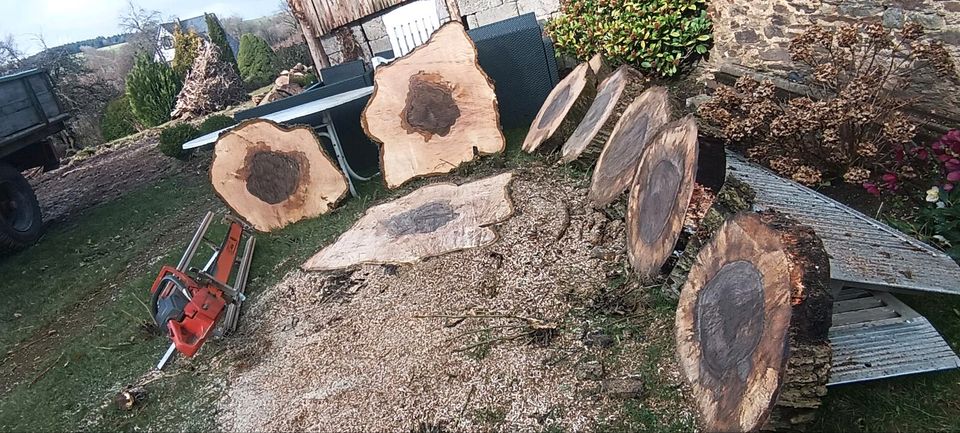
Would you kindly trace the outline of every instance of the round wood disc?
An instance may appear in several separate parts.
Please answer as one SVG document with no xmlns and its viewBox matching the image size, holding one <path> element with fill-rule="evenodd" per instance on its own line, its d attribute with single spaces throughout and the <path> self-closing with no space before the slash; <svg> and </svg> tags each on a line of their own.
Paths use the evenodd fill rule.
<svg viewBox="0 0 960 433">
<path fill-rule="evenodd" d="M 561 163 L 569 163 L 577 159 L 591 145 L 598 146 L 597 150 L 602 149 L 606 142 L 621 113 L 616 112 L 619 107 L 622 111 L 621 101 L 626 97 L 625 92 L 630 85 L 640 87 L 643 79 L 639 72 L 624 64 L 598 86 L 597 96 L 580 124 L 563 146 L 561 150 Z"/>
<path fill-rule="evenodd" d="M 628 107 L 620 118 L 600 156 L 593 174 L 592 181 L 588 197 L 595 207 L 606 206 L 615 200 L 630 186 L 640 158 L 650 139 L 666 124 L 670 121 L 671 115 L 667 89 L 662 87 L 652 87 L 636 98 Z"/>
<path fill-rule="evenodd" d="M 320 141 L 309 127 L 285 128 L 268 120 L 254 119 L 245 122 L 220 136 L 215 146 L 210 172 L 210 177 L 215 191 L 232 210 L 258 230 L 269 231 L 303 219 L 315 217 L 329 212 L 348 192 L 347 179 L 322 149 Z"/>
<path fill-rule="evenodd" d="M 460 22 L 449 22 L 435 31 L 428 41 L 401 58 L 376 69 L 374 79 L 375 88 L 362 114 L 361 122 L 367 135 L 381 144 L 381 168 L 388 188 L 396 188 L 414 178 L 447 173 L 479 156 L 502 152 L 506 142 L 500 127 L 498 105 L 493 83 L 479 65 L 475 46 Z"/>
<path fill-rule="evenodd" d="M 797 288 L 792 280 L 799 280 L 791 266 L 795 259 L 784 249 L 780 233 L 762 222 L 760 216 L 754 213 L 742 213 L 732 218 L 719 228 L 712 240 L 701 250 L 682 290 L 676 315 L 676 337 L 678 358 L 682 373 L 691 385 L 693 397 L 699 407 L 706 431 L 755 431 L 763 425 L 776 401 L 786 368 L 792 312 L 791 296 Z"/>
<path fill-rule="evenodd" d="M 640 275 L 649 276 L 656 274 L 672 252 L 682 229 L 685 217 L 695 184 L 698 156 L 697 126 L 692 114 L 667 125 L 650 141 L 637 168 L 629 196 L 626 216 L 628 256 L 631 264 Z"/>
<path fill-rule="evenodd" d="M 573 124 L 574 129 L 585 114 L 596 92 L 596 78 L 589 64 L 585 62 L 575 67 L 572 72 L 559 82 L 547 97 L 540 110 L 533 122 L 523 143 L 522 149 L 529 153 L 536 151 L 542 144 L 552 138 L 564 124 Z"/>
</svg>

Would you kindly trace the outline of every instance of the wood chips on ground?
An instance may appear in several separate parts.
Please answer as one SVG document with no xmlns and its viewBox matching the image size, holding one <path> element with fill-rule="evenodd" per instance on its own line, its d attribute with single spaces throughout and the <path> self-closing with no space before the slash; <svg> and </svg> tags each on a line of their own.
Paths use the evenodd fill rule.
<svg viewBox="0 0 960 433">
<path fill-rule="evenodd" d="M 599 379 L 583 373 L 581 359 L 592 350 L 582 337 L 587 326 L 582 315 L 608 283 L 608 277 L 625 269 L 623 221 L 587 207 L 586 180 L 569 177 L 561 170 L 539 167 L 517 171 L 510 188 L 516 214 L 496 228 L 501 238 L 491 245 L 447 254 L 410 265 L 364 265 L 353 272 L 294 272 L 250 303 L 244 319 L 244 343 L 235 350 L 230 382 L 220 404 L 218 422 L 225 431 L 540 431 L 553 426 L 569 431 L 591 430 L 620 414 L 623 402 L 603 394 Z M 670 347 L 657 361 L 644 366 L 644 337 L 617 345 L 620 362 L 606 366 L 605 377 L 622 377 L 642 368 L 651 369 L 674 389 L 682 388 Z M 673 324 L 668 320 L 651 322 L 649 332 L 668 336 Z M 656 398 L 648 398 L 638 404 L 656 406 Z M 458 318 L 426 317 L 436 315 L 489 317 Z M 691 417 L 688 411 L 675 417 Z"/>
</svg>

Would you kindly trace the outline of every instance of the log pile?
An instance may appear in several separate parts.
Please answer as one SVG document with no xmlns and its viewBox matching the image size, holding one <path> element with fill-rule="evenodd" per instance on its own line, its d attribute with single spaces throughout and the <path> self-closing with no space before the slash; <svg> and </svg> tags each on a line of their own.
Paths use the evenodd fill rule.
<svg viewBox="0 0 960 433">
<path fill-rule="evenodd" d="M 474 160 L 477 156 L 502 152 L 505 146 L 505 138 L 499 126 L 499 113 L 493 83 L 479 66 L 476 48 L 460 22 L 449 22 L 440 27 L 425 44 L 421 45 L 406 55 L 376 70 L 374 91 L 361 117 L 361 122 L 367 135 L 381 145 L 381 169 L 388 188 L 396 188 L 414 178 L 447 173 L 466 162 Z"/>
<path fill-rule="evenodd" d="M 220 59 L 220 53 L 218 48 L 208 41 L 203 41 L 198 54 L 185 79 L 183 87 L 178 95 L 175 107 L 171 114 L 172 119 L 191 119 L 225 109 L 230 106 L 243 102 L 248 97 L 241 80 L 232 66 Z"/>
<path fill-rule="evenodd" d="M 266 94 L 255 96 L 253 100 L 255 104 L 259 106 L 302 93 L 310 81 L 309 75 L 314 74 L 314 68 L 310 66 L 305 66 L 301 63 L 297 63 L 294 67 L 289 70 L 283 70 L 275 80 L 272 89 Z"/>
<path fill-rule="evenodd" d="M 215 146 L 210 176 L 216 193 L 231 209 L 258 230 L 268 232 L 298 221 L 328 213 L 348 192 L 347 179 L 321 147 L 321 142 L 310 127 L 285 128 L 267 120 L 255 119 L 247 121 L 220 136 Z"/>
</svg>

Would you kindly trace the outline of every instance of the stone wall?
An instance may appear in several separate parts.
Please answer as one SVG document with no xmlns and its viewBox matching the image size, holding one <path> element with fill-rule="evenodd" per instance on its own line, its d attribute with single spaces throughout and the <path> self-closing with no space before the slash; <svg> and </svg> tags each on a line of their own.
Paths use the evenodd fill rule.
<svg viewBox="0 0 960 433">
<path fill-rule="evenodd" d="M 457 0 L 468 29 L 474 28 L 531 12 L 540 20 L 544 20 L 556 15 L 559 9 L 560 0 Z M 356 40 L 363 50 L 365 58 L 369 58 L 374 54 L 392 49 L 391 44 L 382 20 L 378 14 L 367 18 L 349 26 Z M 337 64 L 343 62 L 342 48 L 334 33 L 321 37 L 323 46 L 333 64 Z M 443 0 L 436 0 L 438 13 L 442 22 L 448 21 L 448 14 Z"/>
<path fill-rule="evenodd" d="M 715 44 L 706 68 L 713 71 L 726 62 L 795 79 L 803 74 L 791 60 L 787 50 L 790 39 L 812 24 L 829 26 L 845 22 L 879 22 L 889 28 L 900 28 L 906 21 L 915 21 L 923 26 L 929 36 L 944 43 L 956 61 L 960 62 L 960 1 L 929 0 L 713 0 L 709 9 L 714 21 Z M 954 126 L 960 126 L 960 93 L 954 84 L 945 82 L 932 74 L 919 78 L 922 91 L 919 95 L 924 109 L 955 122 Z"/>
</svg>

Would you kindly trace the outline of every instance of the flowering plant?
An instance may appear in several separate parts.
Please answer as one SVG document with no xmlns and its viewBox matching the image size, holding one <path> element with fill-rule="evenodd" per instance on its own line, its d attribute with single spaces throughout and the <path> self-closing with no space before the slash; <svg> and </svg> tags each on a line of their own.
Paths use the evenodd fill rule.
<svg viewBox="0 0 960 433">
<path fill-rule="evenodd" d="M 863 185 L 869 192 L 878 193 L 882 190 L 896 191 L 904 181 L 916 181 L 921 173 L 911 163 L 919 151 L 912 142 L 917 125 L 903 113 L 914 101 L 895 96 L 895 90 L 911 87 L 910 78 L 922 69 L 931 68 L 942 77 L 960 82 L 955 66 L 941 44 L 926 39 L 917 23 L 907 23 L 902 30 L 887 30 L 879 24 L 841 26 L 834 30 L 814 25 L 792 41 L 790 47 L 791 58 L 808 70 L 808 85 L 821 94 L 784 100 L 775 96 L 776 88 L 772 82 L 742 76 L 733 87 L 720 86 L 710 100 L 700 106 L 700 115 L 704 120 L 718 128 L 722 137 L 742 147 L 749 158 L 765 164 L 778 173 L 804 184 L 813 185 L 838 176 L 848 183 Z"/>
</svg>

